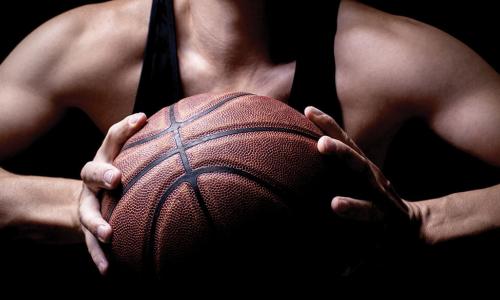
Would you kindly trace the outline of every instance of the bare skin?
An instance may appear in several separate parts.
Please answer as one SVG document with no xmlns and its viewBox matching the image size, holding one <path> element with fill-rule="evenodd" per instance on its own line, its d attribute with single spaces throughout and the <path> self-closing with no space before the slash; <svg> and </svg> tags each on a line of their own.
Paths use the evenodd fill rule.
<svg viewBox="0 0 500 300">
<path fill-rule="evenodd" d="M 406 202 L 391 192 L 390 185 L 376 166 L 383 164 L 389 144 L 402 125 L 411 118 L 418 117 L 426 121 L 433 130 L 452 145 L 495 166 L 500 166 L 500 76 L 469 48 L 443 32 L 422 23 L 385 13 L 353 1 L 343 1 L 340 6 L 334 50 L 336 65 L 336 85 L 344 117 L 345 133 L 327 116 L 311 108 L 306 109 L 306 115 L 329 135 L 318 142 L 318 149 L 325 154 L 339 156 L 351 164 L 353 170 L 364 173 L 375 189 L 386 195 L 384 204 L 343 197 L 333 198 L 332 207 L 338 214 L 357 219 L 382 219 L 387 207 L 392 207 L 420 226 L 421 239 L 433 243 L 492 230 L 500 226 L 500 185 L 419 202 Z M 79 219 L 92 257 L 102 274 L 106 272 L 108 264 L 97 242 L 110 240 L 111 229 L 98 213 L 99 203 L 94 193 L 101 188 L 112 189 L 119 181 L 121 173 L 110 164 L 124 140 L 144 124 L 145 116 L 137 115 L 126 118 L 132 111 L 141 69 L 151 5 L 151 1 L 123 0 L 81 7 L 59 16 L 43 25 L 24 40 L 0 66 L 0 160 L 25 147 L 55 124 L 67 108 L 76 107 L 86 112 L 100 129 L 108 134 L 94 161 L 87 164 L 81 173 L 86 185 L 66 179 L 19 176 L 1 171 L 0 176 L 0 195 L 2 228 L 23 224 L 50 224 L 73 229 L 78 235 Z M 261 15 L 261 1 L 201 1 L 175 0 L 175 7 L 179 60 L 182 83 L 186 96 L 204 92 L 239 90 L 266 95 L 285 101 L 289 95 L 295 67 L 294 61 L 276 66 L 269 59 L 265 30 L 256 16 Z M 43 203 L 67 208 L 72 217 L 55 219 L 56 209 L 44 216 L 11 211 L 12 202 L 30 213 Z"/>
</svg>

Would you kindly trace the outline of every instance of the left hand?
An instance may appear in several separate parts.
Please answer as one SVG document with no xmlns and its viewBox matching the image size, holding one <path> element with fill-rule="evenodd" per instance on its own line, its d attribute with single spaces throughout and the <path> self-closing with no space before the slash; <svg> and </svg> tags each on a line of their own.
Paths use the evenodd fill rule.
<svg viewBox="0 0 500 300">
<path fill-rule="evenodd" d="M 320 138 L 318 142 L 318 150 L 323 154 L 333 156 L 338 160 L 343 162 L 347 166 L 349 170 L 367 180 L 370 188 L 373 188 L 373 199 L 359 199 L 343 196 L 337 196 L 332 199 L 331 206 L 334 212 L 340 216 L 354 220 L 365 221 L 383 221 L 396 220 L 408 224 L 418 224 L 420 217 L 418 206 L 414 203 L 403 200 L 397 194 L 390 183 L 376 165 L 367 158 L 359 148 L 338 125 L 332 117 L 313 107 L 307 107 L 305 110 L 306 117 L 322 130 L 326 135 Z"/>
</svg>

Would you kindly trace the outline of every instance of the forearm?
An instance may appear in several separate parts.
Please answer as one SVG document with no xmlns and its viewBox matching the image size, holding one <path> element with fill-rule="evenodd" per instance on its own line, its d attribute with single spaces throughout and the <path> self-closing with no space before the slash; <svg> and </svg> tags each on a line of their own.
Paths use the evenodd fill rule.
<svg viewBox="0 0 500 300">
<path fill-rule="evenodd" d="M 78 198 L 82 185 L 80 181 L 68 179 L 31 176 L 21 176 L 9 173 L 0 168 L 0 230 L 12 234 L 14 238 L 37 240 L 44 242 L 66 243 L 81 242 L 83 238 L 80 229 L 78 215 Z"/>
<path fill-rule="evenodd" d="M 453 194 L 440 198 L 418 202 L 414 202 L 419 208 L 422 223 L 421 230 L 421 236 L 428 244 L 433 244 L 462 237 L 478 235 L 485 233 L 490 233 L 494 230 L 500 228 L 500 185 L 496 185 L 488 188 Z"/>
</svg>

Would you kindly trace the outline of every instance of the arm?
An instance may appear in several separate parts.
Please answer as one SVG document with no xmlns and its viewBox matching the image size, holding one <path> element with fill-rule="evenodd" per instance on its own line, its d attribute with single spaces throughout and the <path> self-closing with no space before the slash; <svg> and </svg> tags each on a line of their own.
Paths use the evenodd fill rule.
<svg viewBox="0 0 500 300">
<path fill-rule="evenodd" d="M 53 126 L 64 112 L 65 106 L 60 102 L 53 82 L 55 78 L 48 74 L 57 74 L 59 69 L 58 58 L 64 55 L 61 45 L 69 38 L 68 26 L 52 22 L 37 30 L 21 43 L 0 66 L 0 145 L 0 160 L 27 146 L 36 138 Z M 52 241 L 60 234 L 69 241 L 81 240 L 77 211 L 77 199 L 82 185 L 77 181 L 59 178 L 47 178 L 28 176 L 18 176 L 0 169 L 0 202 L 1 228 L 14 231 L 17 238 L 32 238 Z M 58 229 L 54 235 L 54 228 Z"/>
<path fill-rule="evenodd" d="M 426 243 L 431 244 L 468 236 L 489 233 L 500 227 L 500 184 L 488 188 L 452 194 L 443 197 L 415 202 L 411 202 L 401 199 L 376 165 L 370 161 L 346 135 L 331 117 L 316 109 L 310 107 L 305 110 L 306 116 L 323 130 L 328 135 L 318 140 L 318 150 L 325 155 L 331 155 L 346 163 L 353 172 L 360 174 L 366 179 L 371 187 L 373 195 L 378 195 L 377 199 L 355 199 L 344 195 L 335 197 L 332 201 L 332 208 L 334 212 L 343 217 L 361 221 L 381 221 L 390 217 L 394 220 L 406 222 L 413 228 L 417 227 L 420 238 Z"/>
<path fill-rule="evenodd" d="M 76 180 L 30 176 L 19 176 L 0 169 L 0 229 L 10 232 L 15 239 L 27 239 L 45 242 L 69 243 L 82 242 L 77 211 L 77 201 L 81 188 L 81 182 Z"/>
<path fill-rule="evenodd" d="M 341 42 L 336 44 L 336 57 L 353 69 L 355 97 L 371 99 L 385 99 L 380 101 L 405 118 L 418 117 L 426 121 L 433 130 L 452 145 L 495 166 L 500 166 L 500 79 L 497 73 L 469 48 L 450 36 L 434 28 L 415 21 L 385 14 L 380 18 L 382 13 L 363 7 L 361 13 L 345 14 L 356 21 L 337 38 Z M 332 209 L 339 214 L 351 218 L 365 220 L 380 219 L 396 211 L 403 213 L 408 221 L 417 224 L 421 239 L 431 244 L 456 238 L 490 232 L 500 226 L 500 185 L 480 190 L 470 191 L 418 202 L 408 202 L 397 197 L 379 169 L 364 156 L 351 147 L 334 138 L 324 138 L 318 142 L 319 151 L 333 155 L 346 157 L 356 171 L 364 173 L 375 189 L 386 194 L 385 201 L 364 201 L 347 197 L 336 197 L 332 202 Z M 339 130 L 323 113 L 314 113 L 309 109 L 305 114 L 328 134 Z M 359 19 L 355 18 L 365 15 L 373 16 Z M 347 52 L 348 58 L 342 55 Z"/>
<path fill-rule="evenodd" d="M 422 24 L 408 26 L 406 36 L 414 41 L 420 39 L 418 43 L 412 42 L 412 48 L 403 53 L 411 59 L 398 78 L 410 79 L 412 83 L 411 90 L 426 91 L 426 97 L 418 97 L 418 93 L 406 93 L 410 102 L 404 104 L 415 108 L 418 117 L 423 118 L 437 134 L 452 145 L 494 166 L 500 167 L 500 76 L 483 60 L 467 46 L 441 31 Z M 428 244 L 492 231 L 500 227 L 500 184 L 486 189 L 465 192 L 416 203 L 421 221 L 421 235 Z M 403 96 L 408 86 L 407 80 L 399 82 L 394 78 L 396 92 Z M 403 49 L 410 46 L 405 46 L 403 40 Z"/>
<path fill-rule="evenodd" d="M 433 79 L 441 86 L 445 85 L 451 87 L 437 92 L 433 101 L 424 101 L 417 105 L 423 113 L 423 117 L 437 134 L 454 146 L 496 167 L 500 167 L 500 76 L 467 46 L 440 32 L 429 37 L 433 46 L 438 50 L 440 63 L 437 67 L 438 72 Z M 424 201 L 418 204 L 421 208 L 422 214 L 422 234 L 428 243 L 434 243 L 460 237 L 492 232 L 500 227 L 500 184 L 488 188 L 449 195 L 441 198 Z M 430 85 L 431 81 L 423 80 L 420 84 Z"/>
<path fill-rule="evenodd" d="M 55 18 L 41 26 L 22 41 L 0 65 L 0 145 L 0 161 L 5 158 L 28 146 L 52 127 L 64 113 L 69 104 L 68 92 L 75 86 L 72 78 L 74 66 L 67 61 L 71 58 L 68 50 L 78 38 L 83 26 L 82 19 L 72 12 Z M 46 242 L 74 242 L 83 240 L 79 225 L 77 210 L 78 200 L 82 185 L 80 181 L 67 179 L 15 175 L 0 168 L 0 228 L 14 233 L 16 238 L 36 239 Z"/>
<path fill-rule="evenodd" d="M 85 111 L 103 132 L 130 113 L 142 64 L 142 57 L 150 8 L 139 1 L 126 2 L 110 2 L 80 7 L 56 17 L 42 25 L 21 42 L 0 66 L 0 156 L 0 160 L 29 145 L 35 139 L 51 128 L 56 123 L 67 107 L 77 107 Z M 38 238 L 55 228 L 73 232 L 73 236 L 84 240 L 79 228 L 78 197 L 82 189 L 82 181 L 57 178 L 47 178 L 15 175 L 3 171 L 0 180 L 0 228 L 18 230 L 25 227 L 21 235 L 31 238 L 29 228 Z"/>
</svg>

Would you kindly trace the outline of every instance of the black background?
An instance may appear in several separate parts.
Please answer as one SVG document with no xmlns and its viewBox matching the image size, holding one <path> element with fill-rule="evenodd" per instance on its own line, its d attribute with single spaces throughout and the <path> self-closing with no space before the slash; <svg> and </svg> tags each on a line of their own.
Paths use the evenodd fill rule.
<svg viewBox="0 0 500 300">
<path fill-rule="evenodd" d="M 390 151 L 390 157 L 384 171 L 404 198 L 416 200 L 439 196 L 448 193 L 491 185 L 500 179 L 497 170 L 451 148 L 441 141 L 417 120 L 407 125 L 397 137 Z M 8 233 L 1 237 L 0 275 L 4 278 L 5 289 L 12 284 L 21 282 L 33 284 L 40 283 L 40 291 L 58 294 L 61 286 L 73 288 L 77 291 L 86 287 L 90 290 L 103 285 L 83 246 L 40 246 L 29 242 L 13 241 Z M 471 47 L 499 72 L 500 69 L 500 23 L 494 1 L 483 0 L 461 3 L 454 1 L 426 1 L 370 0 L 365 2 L 388 12 L 412 17 L 435 26 L 451 34 Z M 499 260 L 496 254 L 500 249 L 496 243 L 481 238 L 452 243 L 431 249 L 404 249 L 407 253 L 389 262 L 382 273 L 386 276 L 396 275 L 401 278 L 417 279 L 428 283 L 450 279 L 474 279 L 492 276 L 498 279 Z M 19 173 L 78 178 L 79 171 L 86 160 L 91 159 L 103 136 L 81 112 L 70 111 L 60 125 L 29 149 L 1 164 L 7 169 Z M 0 32 L 2 39 L 0 47 L 0 60 L 4 58 L 29 32 L 48 19 L 73 7 L 92 2 L 79 0 L 33 0 L 29 1 L 2 1 L 0 5 Z M 318 5 L 322 7 L 321 1 L 307 1 L 308 9 L 304 9 L 300 1 L 293 13 L 308 11 Z M 308 16 L 300 16 L 300 22 L 285 23 L 290 25 L 290 37 L 296 32 L 293 27 L 308 21 Z M 276 8 L 292 1 L 276 0 Z M 277 17 L 278 26 L 284 26 Z M 19 293 L 30 292 L 22 289 Z"/>
</svg>

